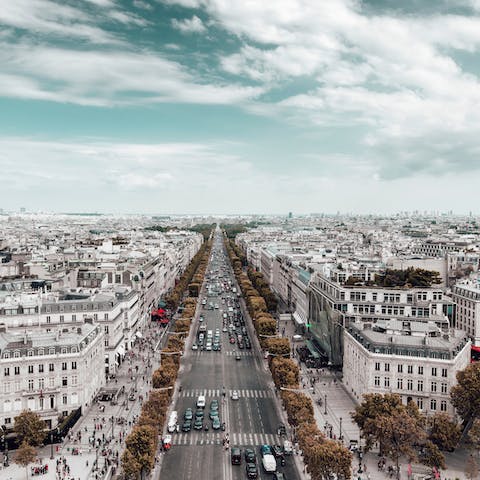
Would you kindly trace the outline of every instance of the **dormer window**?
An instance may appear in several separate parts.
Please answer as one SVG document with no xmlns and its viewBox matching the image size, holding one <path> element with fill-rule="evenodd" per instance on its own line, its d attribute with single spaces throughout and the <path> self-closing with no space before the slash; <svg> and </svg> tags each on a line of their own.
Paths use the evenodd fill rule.
<svg viewBox="0 0 480 480">
<path fill-rule="evenodd" d="M 20 351 L 16 350 L 14 353 L 14 358 L 20 358 Z"/>
<path fill-rule="evenodd" d="M 49 349 L 49 353 L 50 355 L 55 354 L 55 349 L 56 348 L 52 347 L 50 348 Z"/>
</svg>

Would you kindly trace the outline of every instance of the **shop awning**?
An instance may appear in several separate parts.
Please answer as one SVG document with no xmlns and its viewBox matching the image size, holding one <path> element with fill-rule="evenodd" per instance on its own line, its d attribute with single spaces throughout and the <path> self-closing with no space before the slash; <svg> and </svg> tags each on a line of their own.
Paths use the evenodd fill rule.
<svg viewBox="0 0 480 480">
<path fill-rule="evenodd" d="M 136 334 L 135 334 L 137 338 L 142 338 L 143 336 L 141 332 L 139 331 L 137 331 Z"/>
<path fill-rule="evenodd" d="M 294 322 L 295 320 L 296 325 L 300 326 L 305 324 L 305 322 L 299 314 L 299 313 L 295 311 L 293 314 Z"/>
<path fill-rule="evenodd" d="M 123 345 L 120 345 L 118 348 L 117 353 L 121 355 L 124 355 L 125 353 L 125 349 Z"/>
<path fill-rule="evenodd" d="M 311 341 L 307 340 L 305 342 L 306 346 L 310 352 L 310 353 L 314 359 L 320 359 L 320 355 L 313 345 Z"/>
</svg>

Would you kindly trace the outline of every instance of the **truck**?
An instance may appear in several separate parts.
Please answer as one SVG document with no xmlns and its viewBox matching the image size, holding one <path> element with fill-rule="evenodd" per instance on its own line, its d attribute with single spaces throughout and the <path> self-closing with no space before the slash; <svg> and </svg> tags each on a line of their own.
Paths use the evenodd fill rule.
<svg viewBox="0 0 480 480">
<path fill-rule="evenodd" d="M 178 416 L 177 411 L 172 411 L 169 417 L 167 428 L 168 432 L 171 433 L 176 431 L 177 427 L 177 422 Z"/>
<path fill-rule="evenodd" d="M 264 471 L 268 473 L 272 473 L 276 472 L 277 466 L 275 458 L 272 454 L 264 454 L 262 458 L 262 464 Z"/>
</svg>

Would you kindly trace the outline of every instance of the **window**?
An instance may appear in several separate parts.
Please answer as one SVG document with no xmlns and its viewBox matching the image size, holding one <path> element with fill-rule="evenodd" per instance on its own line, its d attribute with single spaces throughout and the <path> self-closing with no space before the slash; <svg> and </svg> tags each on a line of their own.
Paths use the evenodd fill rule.
<svg viewBox="0 0 480 480">
<path fill-rule="evenodd" d="M 441 383 L 441 392 L 442 394 L 446 394 L 447 392 L 447 387 L 448 389 L 447 383 Z"/>
<path fill-rule="evenodd" d="M 49 365 L 49 371 L 52 372 L 54 371 L 54 365 L 55 364 L 51 363 Z"/>
<path fill-rule="evenodd" d="M 424 367 L 422 366 L 418 366 L 418 373 L 419 375 L 423 375 L 424 371 Z"/>
<path fill-rule="evenodd" d="M 33 365 L 28 365 L 28 372 L 29 374 L 33 374 L 34 373 L 34 369 Z"/>
<path fill-rule="evenodd" d="M 76 386 L 78 382 L 78 379 L 76 375 L 73 375 L 71 378 L 71 384 L 74 386 Z"/>
<path fill-rule="evenodd" d="M 98 314 L 96 313 L 94 313 L 94 319 L 95 321 L 98 320 Z"/>
<path fill-rule="evenodd" d="M 442 368 L 442 377 L 446 378 L 448 376 L 448 372 L 446 368 Z"/>
<path fill-rule="evenodd" d="M 437 382 L 431 382 L 431 392 L 437 392 Z"/>
<path fill-rule="evenodd" d="M 385 363 L 384 367 L 386 372 L 389 372 L 390 370 L 390 365 L 389 363 Z"/>
<path fill-rule="evenodd" d="M 15 366 L 14 369 L 14 375 L 20 375 L 20 368 L 19 366 Z"/>
<path fill-rule="evenodd" d="M 380 362 L 376 362 L 375 365 L 375 369 L 376 371 L 380 371 Z"/>
<path fill-rule="evenodd" d="M 440 409 L 442 412 L 446 412 L 447 410 L 447 402 L 444 400 L 442 400 L 440 404 Z"/>
<path fill-rule="evenodd" d="M 379 376 L 375 376 L 374 379 L 374 385 L 378 387 L 380 386 L 380 378 Z"/>
<path fill-rule="evenodd" d="M 67 404 L 67 395 L 63 395 L 62 398 L 62 404 L 65 405 Z"/>
<path fill-rule="evenodd" d="M 4 393 L 10 393 L 10 382 L 5 382 L 4 385 Z"/>
<path fill-rule="evenodd" d="M 64 323 L 64 315 L 60 315 L 60 323 Z"/>
<path fill-rule="evenodd" d="M 76 361 L 72 361 L 71 366 L 72 370 L 76 370 L 77 368 L 77 363 Z"/>
<path fill-rule="evenodd" d="M 39 389 L 42 390 L 45 388 L 45 383 L 44 378 L 39 378 L 38 382 L 39 386 Z"/>
<path fill-rule="evenodd" d="M 416 401 L 418 407 L 421 411 L 423 408 L 423 400 L 422 398 L 418 398 Z"/>
<path fill-rule="evenodd" d="M 76 316 L 74 313 L 72 316 L 72 322 L 76 322 Z"/>
<path fill-rule="evenodd" d="M 430 409 L 433 411 L 435 411 L 437 408 L 437 404 L 436 399 L 431 399 L 430 405 Z"/>
<path fill-rule="evenodd" d="M 403 373 L 403 366 L 402 364 L 398 364 L 398 373 Z"/>
<path fill-rule="evenodd" d="M 38 350 L 38 355 L 40 356 L 44 355 L 44 349 L 42 348 Z"/>
<path fill-rule="evenodd" d="M 14 358 L 20 358 L 20 353 L 18 350 L 14 352 Z"/>
<path fill-rule="evenodd" d="M 34 353 L 33 350 L 29 350 L 27 353 L 27 356 L 33 356 Z"/>
<path fill-rule="evenodd" d="M 4 376 L 8 376 L 10 375 L 10 371 L 9 367 L 5 367 L 4 370 Z"/>
<path fill-rule="evenodd" d="M 108 320 L 108 313 L 105 313 L 104 316 L 104 320 Z"/>
<path fill-rule="evenodd" d="M 67 369 L 67 362 L 62 362 L 62 371 L 68 370 Z"/>
<path fill-rule="evenodd" d="M 407 368 L 407 373 L 409 374 L 413 374 L 413 365 L 408 365 Z"/>
<path fill-rule="evenodd" d="M 46 323 L 51 323 L 51 316 L 46 316 Z"/>
<path fill-rule="evenodd" d="M 417 390 L 421 392 L 422 390 L 423 392 L 423 380 L 419 380 L 417 383 Z"/>
<path fill-rule="evenodd" d="M 55 386 L 55 378 L 53 377 L 49 377 L 49 386 L 50 388 L 54 388 Z"/>
<path fill-rule="evenodd" d="M 49 350 L 49 355 L 54 355 L 55 353 L 55 349 L 54 347 L 50 347 Z"/>
<path fill-rule="evenodd" d="M 437 369 L 436 367 L 432 367 L 431 372 L 432 372 L 431 375 L 433 376 L 437 376 Z"/>
<path fill-rule="evenodd" d="M 413 391 L 413 381 L 412 379 L 408 379 L 407 382 L 407 390 L 411 391 L 412 389 Z"/>
<path fill-rule="evenodd" d="M 388 388 L 389 386 L 390 388 L 390 379 L 389 377 L 385 377 L 384 380 L 384 387 Z"/>
<path fill-rule="evenodd" d="M 64 376 L 63 378 L 62 376 L 62 386 L 67 386 L 68 382 L 67 379 L 68 378 Z"/>
<path fill-rule="evenodd" d="M 402 389 L 403 387 L 403 379 L 399 378 L 398 380 L 397 378 L 397 387 L 398 389 Z"/>
<path fill-rule="evenodd" d="M 34 381 L 33 379 L 29 379 L 28 382 L 28 391 L 33 391 L 34 389 Z"/>
<path fill-rule="evenodd" d="M 109 326 L 107 325 L 108 326 L 104 326 L 104 330 L 105 334 L 107 334 L 108 336 L 109 332 Z"/>
<path fill-rule="evenodd" d="M 5 425 L 7 425 L 11 424 L 11 418 L 9 417 L 7 418 L 5 418 Z"/>
<path fill-rule="evenodd" d="M 44 371 L 44 366 L 43 364 L 39 364 L 38 367 L 38 371 L 39 373 L 43 373 Z"/>
</svg>

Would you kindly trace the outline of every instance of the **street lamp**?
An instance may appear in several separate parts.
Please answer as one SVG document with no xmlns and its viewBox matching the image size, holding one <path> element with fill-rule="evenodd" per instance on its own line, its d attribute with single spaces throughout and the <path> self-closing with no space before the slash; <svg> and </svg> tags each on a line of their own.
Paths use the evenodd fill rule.
<svg viewBox="0 0 480 480">
<path fill-rule="evenodd" d="M 327 395 L 325 392 L 324 397 L 324 415 L 327 415 Z"/>
<path fill-rule="evenodd" d="M 54 459 L 53 448 L 53 433 L 51 430 L 50 435 L 50 441 L 51 447 L 50 458 L 51 460 Z"/>
<path fill-rule="evenodd" d="M 339 439 L 342 440 L 342 417 L 339 417 L 339 425 L 340 423 L 339 432 Z"/>
</svg>

